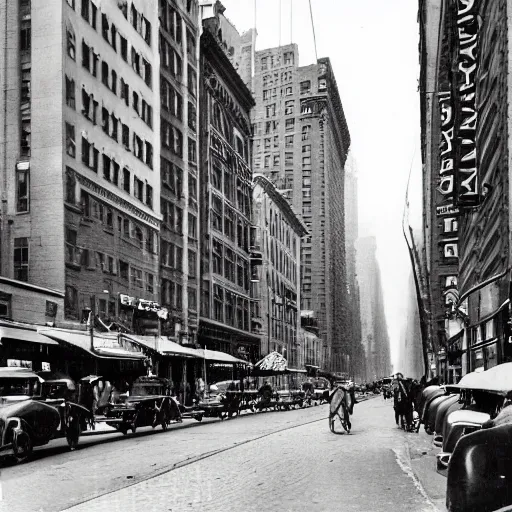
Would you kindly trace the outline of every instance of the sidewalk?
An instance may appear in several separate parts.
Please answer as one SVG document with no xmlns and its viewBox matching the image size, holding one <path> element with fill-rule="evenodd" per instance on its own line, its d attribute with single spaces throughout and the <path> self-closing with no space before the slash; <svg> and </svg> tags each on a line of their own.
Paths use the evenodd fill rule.
<svg viewBox="0 0 512 512">
<path fill-rule="evenodd" d="M 436 455 L 441 450 L 432 445 L 433 436 L 429 436 L 424 429 L 424 425 L 421 425 L 419 434 L 411 433 L 406 434 L 406 446 L 410 461 L 411 467 L 417 479 L 421 484 L 429 498 L 440 512 L 446 512 L 445 500 L 447 478 L 436 472 Z"/>
</svg>

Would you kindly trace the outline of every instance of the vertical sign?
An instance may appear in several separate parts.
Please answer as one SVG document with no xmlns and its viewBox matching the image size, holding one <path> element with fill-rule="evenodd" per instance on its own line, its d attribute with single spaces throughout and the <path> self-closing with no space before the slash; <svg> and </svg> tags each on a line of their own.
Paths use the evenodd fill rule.
<svg viewBox="0 0 512 512">
<path fill-rule="evenodd" d="M 451 92 L 439 92 L 439 101 L 441 113 L 441 129 L 440 158 L 441 164 L 439 174 L 439 185 L 437 189 L 443 196 L 443 200 L 452 198 L 454 191 L 454 119 Z"/>
<path fill-rule="evenodd" d="M 456 25 L 458 45 L 456 83 L 457 92 L 456 135 L 457 147 L 455 163 L 455 203 L 461 206 L 475 206 L 479 203 L 476 141 L 477 115 L 476 90 L 476 78 L 478 67 L 478 37 L 479 33 L 478 0 L 455 0 L 457 8 Z"/>
</svg>

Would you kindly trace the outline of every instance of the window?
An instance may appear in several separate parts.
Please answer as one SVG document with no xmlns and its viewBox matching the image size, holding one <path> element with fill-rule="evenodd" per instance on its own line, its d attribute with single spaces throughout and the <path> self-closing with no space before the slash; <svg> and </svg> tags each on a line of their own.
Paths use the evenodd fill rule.
<svg viewBox="0 0 512 512">
<path fill-rule="evenodd" d="M 303 94 L 309 93 L 311 90 L 311 81 L 307 80 L 300 83 L 300 93 Z"/>
<path fill-rule="evenodd" d="M 287 96 L 291 96 L 293 93 L 293 88 L 290 86 L 289 86 L 285 88 L 285 95 Z"/>
<path fill-rule="evenodd" d="M 79 252 L 77 246 L 77 231 L 66 227 L 65 237 L 66 245 L 66 263 L 74 265 L 80 265 Z"/>
<path fill-rule="evenodd" d="M 284 55 L 284 64 L 287 65 L 292 65 L 293 63 L 293 52 L 285 52 Z"/>
<path fill-rule="evenodd" d="M 310 199 L 311 197 L 311 189 L 304 189 L 306 190 L 302 190 L 302 195 L 303 199 Z"/>
<path fill-rule="evenodd" d="M 453 218 L 445 218 L 444 221 L 444 233 L 455 232 L 458 230 L 458 223 L 457 218 L 451 217 Z"/>
<path fill-rule="evenodd" d="M 220 275 L 222 275 L 222 270 L 223 250 L 223 246 L 221 242 L 215 239 L 213 241 L 212 253 L 213 273 Z"/>
<path fill-rule="evenodd" d="M 309 140 L 311 131 L 311 125 L 304 125 L 302 128 L 302 141 L 304 141 Z"/>
<path fill-rule="evenodd" d="M 125 192 L 130 193 L 130 172 L 126 167 L 124 168 L 123 169 L 123 188 Z"/>
<path fill-rule="evenodd" d="M 142 100 L 142 108 L 141 117 L 144 122 L 150 127 L 152 127 L 152 108 L 143 98 Z"/>
<path fill-rule="evenodd" d="M 302 158 L 302 165 L 303 167 L 307 167 L 311 166 L 311 158 L 310 156 L 306 156 Z"/>
<path fill-rule="evenodd" d="M 312 114 L 313 110 L 312 111 L 311 103 L 302 103 L 301 106 L 301 114 Z"/>
<path fill-rule="evenodd" d="M 25 213 L 29 211 L 29 173 L 28 164 L 22 164 L 18 164 L 18 167 L 16 171 L 16 213 Z M 24 167 L 26 166 L 27 168 L 19 168 L 20 165 Z"/>
<path fill-rule="evenodd" d="M 143 201 L 144 197 L 143 195 L 144 191 L 144 182 L 137 177 L 135 175 L 134 177 L 133 192 L 135 197 L 141 201 Z"/>
<path fill-rule="evenodd" d="M 76 152 L 75 131 L 75 126 L 66 122 L 65 124 L 66 134 L 66 154 L 74 159 L 76 156 Z"/>
<path fill-rule="evenodd" d="M 147 141 L 145 141 L 145 161 L 146 165 L 152 169 L 153 169 L 153 148 L 151 144 Z"/>
<path fill-rule="evenodd" d="M 190 93 L 193 97 L 196 97 L 197 79 L 196 73 L 193 68 L 189 65 L 187 66 L 188 78 L 188 89 Z"/>
<path fill-rule="evenodd" d="M 288 166 L 293 166 L 293 153 L 291 152 L 286 152 L 285 155 L 285 165 Z"/>
<path fill-rule="evenodd" d="M 69 28 L 68 27 L 66 32 L 67 44 L 67 52 L 69 57 L 74 61 L 76 60 L 76 40 L 74 32 Z"/>
<path fill-rule="evenodd" d="M 285 137 L 285 147 L 288 148 L 293 148 L 294 144 L 294 137 L 293 135 L 289 135 Z"/>
<path fill-rule="evenodd" d="M 263 91 L 263 100 L 267 100 L 270 99 L 270 91 L 271 90 L 267 89 Z"/>
<path fill-rule="evenodd" d="M 292 100 L 285 102 L 285 115 L 293 115 L 294 111 L 294 101 Z"/>
<path fill-rule="evenodd" d="M 280 155 L 274 155 L 273 158 L 273 166 L 275 167 L 279 166 L 280 162 Z"/>
<path fill-rule="evenodd" d="M 224 277 L 235 283 L 235 265 L 234 254 L 231 249 L 226 248 L 225 252 L 224 269 Z"/>
<path fill-rule="evenodd" d="M 190 238 L 197 239 L 197 227 L 196 218 L 194 214 L 189 213 L 188 216 L 188 235 Z"/>
<path fill-rule="evenodd" d="M 265 107 L 266 109 L 266 116 L 267 118 L 275 116 L 276 110 L 276 105 L 274 104 L 272 104 Z"/>
<path fill-rule="evenodd" d="M 218 196 L 214 195 L 212 197 L 212 227 L 218 231 L 222 232 L 222 200 Z"/>
<path fill-rule="evenodd" d="M 149 208 L 153 209 L 153 191 L 152 187 L 148 184 L 146 186 L 146 204 Z"/>
<path fill-rule="evenodd" d="M 290 131 L 294 131 L 295 125 L 295 119 L 293 118 L 289 119 L 286 119 L 285 122 L 285 131 L 289 132 Z"/>
<path fill-rule="evenodd" d="M 197 161 L 197 156 L 196 141 L 190 138 L 188 138 L 188 158 L 190 163 L 196 163 Z"/>
<path fill-rule="evenodd" d="M 198 277 L 197 276 L 197 267 L 196 252 L 192 250 L 188 250 L 188 271 L 189 277 L 194 278 Z"/>
<path fill-rule="evenodd" d="M 154 293 L 154 275 L 150 273 L 146 273 L 146 291 L 151 292 L 149 293 Z"/>
<path fill-rule="evenodd" d="M 270 167 L 271 157 L 270 155 L 266 155 L 264 158 L 264 166 L 265 168 L 269 168 Z"/>
<path fill-rule="evenodd" d="M 129 150 L 130 149 L 129 136 L 129 128 L 127 125 L 123 124 L 122 125 L 122 143 L 125 148 L 125 149 Z"/>
<path fill-rule="evenodd" d="M 124 61 L 127 62 L 128 60 L 128 48 L 127 39 L 120 35 L 120 41 L 121 55 Z"/>
<path fill-rule="evenodd" d="M 142 274 L 142 270 L 134 268 L 135 267 L 130 267 L 130 280 L 132 285 L 136 287 L 141 288 L 143 287 Z"/>
<path fill-rule="evenodd" d="M 124 99 L 126 106 L 129 106 L 129 85 L 121 77 L 120 84 L 120 95 L 121 99 Z"/>
<path fill-rule="evenodd" d="M 311 178 L 303 178 L 302 183 L 303 188 L 306 188 L 311 187 Z"/>
<path fill-rule="evenodd" d="M 325 78 L 320 78 L 318 81 L 318 90 L 321 91 L 325 91 L 327 88 L 327 82 Z"/>
<path fill-rule="evenodd" d="M 196 116 L 197 118 L 196 109 L 196 108 L 194 104 L 190 102 L 188 102 L 188 125 L 191 130 L 196 131 L 197 121 Z"/>
<path fill-rule="evenodd" d="M 66 97 L 66 105 L 73 109 L 75 109 L 76 102 L 75 101 L 75 81 L 71 79 L 66 75 L 65 79 Z"/>
<path fill-rule="evenodd" d="M 268 58 L 266 57 L 262 57 L 261 60 L 261 70 L 263 71 L 268 69 Z"/>
</svg>

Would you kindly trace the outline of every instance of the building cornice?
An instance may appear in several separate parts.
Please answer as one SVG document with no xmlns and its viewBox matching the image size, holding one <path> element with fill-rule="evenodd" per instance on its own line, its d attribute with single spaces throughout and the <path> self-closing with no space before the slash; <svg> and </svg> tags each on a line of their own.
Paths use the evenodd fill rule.
<svg viewBox="0 0 512 512">
<path fill-rule="evenodd" d="M 261 174 L 255 174 L 253 178 L 253 183 L 262 187 L 263 189 L 268 195 L 279 207 L 281 211 L 285 216 L 297 234 L 301 237 L 307 235 L 309 232 L 305 225 L 295 212 L 290 204 L 277 189 L 273 183 L 268 178 Z"/>
</svg>

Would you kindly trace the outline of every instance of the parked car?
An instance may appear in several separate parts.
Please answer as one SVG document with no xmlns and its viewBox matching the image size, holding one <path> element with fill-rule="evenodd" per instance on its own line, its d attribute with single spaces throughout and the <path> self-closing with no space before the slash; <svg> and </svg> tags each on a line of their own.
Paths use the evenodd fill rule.
<svg viewBox="0 0 512 512">
<path fill-rule="evenodd" d="M 445 394 L 434 399 L 430 404 L 425 414 L 424 421 L 424 426 L 425 430 L 428 435 L 433 435 L 435 430 L 435 425 L 438 412 L 443 403 L 448 402 L 452 399 L 453 395 Z"/>
<path fill-rule="evenodd" d="M 449 512 L 492 512 L 512 505 L 512 425 L 509 424 L 482 430 L 466 435 L 459 440 L 452 454 L 448 470 L 446 500 L 446 505 Z"/>
<path fill-rule="evenodd" d="M 433 442 L 434 446 L 441 448 L 443 443 L 443 430 L 445 422 L 446 417 L 452 412 L 458 410 L 462 408 L 464 404 L 460 399 L 460 394 L 452 394 L 450 398 L 442 403 L 439 407 L 436 414 L 434 432 L 434 437 Z"/>
<path fill-rule="evenodd" d="M 68 384 L 57 386 L 53 383 L 41 383 L 41 379 L 34 372 L 11 371 L 3 368 L 0 372 L 0 391 L 3 395 L 0 407 L 0 455 L 12 455 L 17 462 L 23 462 L 31 455 L 33 447 L 45 445 L 53 438 L 65 437 L 71 450 L 78 444 L 81 431 L 85 426 L 90 414 L 87 409 L 56 395 L 58 389 L 68 391 Z M 47 394 L 49 390 L 53 390 L 51 394 Z"/>
</svg>

